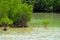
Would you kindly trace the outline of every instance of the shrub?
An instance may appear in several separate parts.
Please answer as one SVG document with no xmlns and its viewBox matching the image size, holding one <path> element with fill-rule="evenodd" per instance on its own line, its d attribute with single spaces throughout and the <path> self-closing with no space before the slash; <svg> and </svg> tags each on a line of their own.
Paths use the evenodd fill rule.
<svg viewBox="0 0 60 40">
<path fill-rule="evenodd" d="M 22 4 L 16 7 L 16 8 L 12 10 L 12 16 L 11 16 L 13 21 L 17 23 L 19 22 L 23 24 L 27 23 L 29 20 L 30 22 L 30 20 L 32 16 L 32 6 L 30 5 L 24 4 Z M 20 24 L 19 23 L 19 25 L 20 25 Z"/>
<path fill-rule="evenodd" d="M 22 21 L 26 22 L 29 21 L 32 15 L 32 9 L 31 5 L 28 6 L 27 4 L 24 4 L 20 5 L 20 8 L 18 5 L 17 8 L 14 9 L 12 13 L 13 13 L 14 17 L 13 16 L 13 20 L 16 22 L 17 21 Z M 16 11 L 15 12 L 15 10 L 16 10 Z M 15 14 L 16 15 L 14 15 L 14 14 Z"/>
<path fill-rule="evenodd" d="M 43 23 L 44 27 L 46 28 L 50 22 L 49 20 L 44 20 Z"/>
<path fill-rule="evenodd" d="M 49 24 L 49 20 L 45 20 L 44 19 L 43 24 Z"/>
<path fill-rule="evenodd" d="M 5 26 L 9 25 L 12 25 L 13 23 L 13 21 L 7 17 L 4 17 L 0 18 L 0 24 L 3 26 L 7 25 Z"/>
<path fill-rule="evenodd" d="M 14 25 L 16 24 L 17 26 L 18 24 L 22 26 L 25 25 L 29 20 L 30 22 L 30 20 L 32 16 L 32 12 L 33 8 L 32 5 L 29 5 L 25 3 L 20 2 L 23 0 L 1 0 L 0 3 L 1 4 L 0 7 L 0 13 L 2 13 L 3 14 L 4 17 L 1 18 L 1 25 L 3 23 L 8 24 L 12 24 L 13 21 Z M 8 16 L 6 18 L 4 15 Z M 7 21 L 8 21 L 8 22 L 7 23 Z"/>
<path fill-rule="evenodd" d="M 0 13 L 0 25 L 3 26 L 4 26 L 4 31 L 6 31 L 7 30 L 8 26 L 13 24 L 13 21 L 12 20 L 8 18 L 6 14 Z M 3 15 L 2 16 L 2 14 L 3 14 Z"/>
</svg>

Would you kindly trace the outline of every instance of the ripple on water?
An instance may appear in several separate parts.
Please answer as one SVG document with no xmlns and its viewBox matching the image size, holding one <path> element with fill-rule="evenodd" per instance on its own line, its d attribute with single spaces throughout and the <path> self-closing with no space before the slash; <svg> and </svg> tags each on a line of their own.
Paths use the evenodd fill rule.
<svg viewBox="0 0 60 40">
<path fill-rule="evenodd" d="M 42 28 L 33 28 L 33 31 L 29 34 L 30 33 L 26 34 L 19 34 L 21 35 L 16 34 L 10 35 L 12 34 L 6 35 L 0 35 L 0 40 L 60 40 L 60 30 L 56 29 L 57 30 L 51 29 L 47 30 L 49 29 L 46 30 Z"/>
</svg>

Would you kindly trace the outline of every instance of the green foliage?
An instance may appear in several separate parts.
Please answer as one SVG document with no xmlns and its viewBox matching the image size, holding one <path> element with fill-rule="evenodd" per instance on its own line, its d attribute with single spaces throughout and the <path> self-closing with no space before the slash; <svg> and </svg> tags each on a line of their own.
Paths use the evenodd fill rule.
<svg viewBox="0 0 60 40">
<path fill-rule="evenodd" d="M 60 11 L 60 0 L 23 0 L 24 2 L 28 4 L 32 4 L 34 7 L 34 9 L 37 9 L 41 11 L 51 12 L 54 11 Z"/>
<path fill-rule="evenodd" d="M 32 16 L 33 9 L 32 5 L 28 5 L 25 3 L 23 4 L 19 2 L 21 1 L 17 2 L 19 1 L 14 1 L 14 3 L 12 3 L 9 11 L 9 15 L 8 13 L 10 19 L 11 19 L 15 22 L 20 21 L 18 22 L 22 21 L 26 22 L 30 20 Z M 13 6 L 13 4 L 14 4 L 14 5 Z"/>
<path fill-rule="evenodd" d="M 0 18 L 0 24 L 4 25 L 4 24 L 8 25 L 12 25 L 13 23 L 13 21 L 7 17 L 2 17 L 4 18 Z"/>
<path fill-rule="evenodd" d="M 14 22 L 20 22 L 20 21 L 28 22 L 31 18 L 32 17 L 33 9 L 32 5 L 27 5 L 25 2 L 24 4 L 20 4 L 19 2 L 16 6 L 14 5 L 14 7 L 12 8 L 12 10 L 10 11 L 11 13 L 9 15 L 12 15 L 9 18 L 11 18 Z M 19 5 L 18 5 L 19 4 Z M 15 8 L 14 8 L 15 7 Z"/>
<path fill-rule="evenodd" d="M 45 20 L 44 19 L 43 24 L 49 24 L 51 22 L 49 20 Z"/>
<path fill-rule="evenodd" d="M 26 3 L 29 5 L 30 4 L 34 5 L 35 3 L 39 3 L 40 0 L 24 0 L 21 2 Z"/>
<path fill-rule="evenodd" d="M 22 21 L 26 23 L 29 21 L 30 21 L 30 20 L 32 16 L 33 10 L 32 12 L 33 8 L 32 5 L 27 5 L 26 3 L 22 3 L 22 0 L 0 0 L 0 24 L 9 24 L 7 25 L 12 24 L 15 22 L 19 22 Z"/>
<path fill-rule="evenodd" d="M 5 13 L 0 13 L 0 25 L 12 25 L 13 23 L 13 22 L 9 17 L 8 19 L 8 15 Z"/>
</svg>

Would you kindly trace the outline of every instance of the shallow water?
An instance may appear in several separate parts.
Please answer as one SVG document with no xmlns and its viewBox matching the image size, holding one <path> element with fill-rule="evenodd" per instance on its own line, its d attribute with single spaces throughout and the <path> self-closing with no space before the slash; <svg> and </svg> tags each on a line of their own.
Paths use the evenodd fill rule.
<svg viewBox="0 0 60 40">
<path fill-rule="evenodd" d="M 1 34 L 0 36 L 0 40 L 60 40 L 60 28 L 56 28 L 58 27 L 54 28 L 45 28 L 47 29 L 43 28 L 33 28 L 32 32 L 31 33 L 19 34 L 7 34 L 9 35 Z"/>
</svg>

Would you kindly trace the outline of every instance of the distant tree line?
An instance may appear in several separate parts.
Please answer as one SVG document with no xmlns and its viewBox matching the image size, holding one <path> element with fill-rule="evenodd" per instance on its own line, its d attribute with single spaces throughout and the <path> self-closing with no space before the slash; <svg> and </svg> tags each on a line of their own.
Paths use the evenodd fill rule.
<svg viewBox="0 0 60 40">
<path fill-rule="evenodd" d="M 33 9 L 35 10 L 32 11 L 37 12 L 60 12 L 60 0 L 23 0 L 23 4 L 25 1 L 28 5 L 31 4 L 33 5 Z"/>
</svg>

